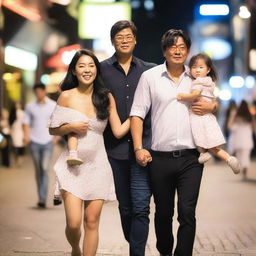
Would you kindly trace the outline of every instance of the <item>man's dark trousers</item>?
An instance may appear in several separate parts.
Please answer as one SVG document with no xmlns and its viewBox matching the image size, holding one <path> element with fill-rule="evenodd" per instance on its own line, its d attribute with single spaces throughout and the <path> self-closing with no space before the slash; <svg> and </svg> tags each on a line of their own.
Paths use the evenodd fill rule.
<svg viewBox="0 0 256 256">
<path fill-rule="evenodd" d="M 200 186 L 203 168 L 203 165 L 198 163 L 199 152 L 195 149 L 184 150 L 168 152 L 153 151 L 152 154 L 153 161 L 149 164 L 151 185 L 156 207 L 155 212 L 155 230 L 157 241 L 157 249 L 162 254 L 168 254 L 172 255 L 173 245 L 172 219 L 174 212 L 175 194 L 177 190 L 178 198 L 178 216 L 179 226 L 177 236 L 177 245 L 173 255 L 178 256 L 192 256 L 196 225 L 195 212 Z"/>
</svg>

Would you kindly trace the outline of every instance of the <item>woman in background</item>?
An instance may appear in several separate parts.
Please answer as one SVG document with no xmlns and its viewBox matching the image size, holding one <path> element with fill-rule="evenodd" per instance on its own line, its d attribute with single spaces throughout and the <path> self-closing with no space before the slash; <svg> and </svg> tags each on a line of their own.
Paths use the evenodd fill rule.
<svg viewBox="0 0 256 256">
<path fill-rule="evenodd" d="M 11 108 L 10 113 L 9 119 L 10 127 L 10 133 L 13 147 L 14 147 L 15 160 L 16 166 L 20 166 L 22 162 L 22 158 L 24 154 L 25 150 L 24 141 L 23 143 L 24 136 L 23 127 L 23 121 L 25 113 L 24 112 L 20 103 L 19 102 L 15 102 Z"/>
<path fill-rule="evenodd" d="M 247 171 L 250 165 L 250 160 L 251 152 L 253 148 L 253 133 L 256 129 L 255 121 L 249 110 L 248 103 L 243 99 L 240 105 L 237 110 L 236 114 L 232 117 L 231 117 L 229 121 L 228 126 L 230 130 L 230 146 L 238 159 L 241 165 L 243 178 L 245 180 L 247 177 Z"/>
</svg>

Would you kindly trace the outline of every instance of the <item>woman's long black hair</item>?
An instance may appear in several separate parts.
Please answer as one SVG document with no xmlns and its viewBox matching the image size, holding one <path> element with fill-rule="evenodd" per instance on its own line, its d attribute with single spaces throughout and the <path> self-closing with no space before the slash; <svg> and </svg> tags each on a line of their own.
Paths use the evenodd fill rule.
<svg viewBox="0 0 256 256">
<path fill-rule="evenodd" d="M 237 118 L 241 118 L 244 122 L 248 122 L 251 123 L 253 119 L 249 109 L 248 103 L 244 100 L 242 100 L 237 110 L 236 116 Z"/>
<path fill-rule="evenodd" d="M 96 66 L 97 72 L 95 80 L 93 82 L 93 88 L 92 101 L 94 106 L 96 110 L 97 118 L 102 120 L 106 119 L 109 115 L 109 104 L 110 104 L 108 95 L 109 91 L 104 85 L 101 76 L 101 71 L 100 64 L 97 58 L 93 53 L 93 52 L 87 49 L 81 49 L 76 52 L 69 65 L 66 76 L 65 77 L 60 86 L 60 87 L 62 91 L 69 90 L 78 86 L 78 80 L 75 74 L 75 68 L 78 61 L 81 56 L 86 55 L 90 56 L 93 60 Z"/>
</svg>

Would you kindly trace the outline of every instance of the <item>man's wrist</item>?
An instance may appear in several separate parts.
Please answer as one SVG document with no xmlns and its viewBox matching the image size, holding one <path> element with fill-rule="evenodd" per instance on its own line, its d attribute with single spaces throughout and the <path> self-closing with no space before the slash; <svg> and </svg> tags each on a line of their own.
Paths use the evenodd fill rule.
<svg viewBox="0 0 256 256">
<path fill-rule="evenodd" d="M 142 145 L 139 146 L 135 148 L 134 149 L 134 153 L 136 153 L 138 151 L 143 149 Z"/>
</svg>

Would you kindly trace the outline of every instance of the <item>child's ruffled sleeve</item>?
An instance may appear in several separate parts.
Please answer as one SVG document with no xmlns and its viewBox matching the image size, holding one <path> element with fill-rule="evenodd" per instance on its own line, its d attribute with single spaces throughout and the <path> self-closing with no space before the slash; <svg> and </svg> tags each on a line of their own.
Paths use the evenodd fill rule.
<svg viewBox="0 0 256 256">
<path fill-rule="evenodd" d="M 191 91 L 196 90 L 201 92 L 202 91 L 203 83 L 202 79 L 198 78 L 194 80 L 193 79 L 191 90 L 193 90 Z"/>
</svg>

